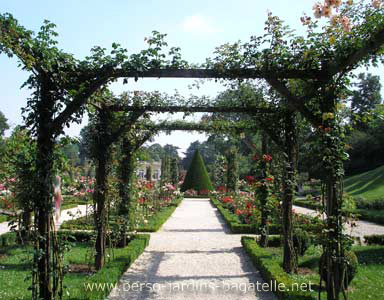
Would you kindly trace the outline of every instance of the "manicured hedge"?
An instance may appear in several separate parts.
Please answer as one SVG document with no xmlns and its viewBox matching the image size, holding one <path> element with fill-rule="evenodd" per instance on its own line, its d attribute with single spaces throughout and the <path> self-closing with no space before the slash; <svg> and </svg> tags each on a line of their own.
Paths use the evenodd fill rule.
<svg viewBox="0 0 384 300">
<path fill-rule="evenodd" d="M 89 242 L 93 236 L 93 232 L 91 231 L 77 231 L 64 230 L 56 232 L 60 238 L 61 237 L 67 236 L 68 237 L 70 241 L 83 242 Z M 0 236 L 0 246 L 4 247 L 11 246 L 17 243 L 17 233 L 15 232 L 8 232 L 1 235 Z"/>
<path fill-rule="evenodd" d="M 384 245 L 384 235 L 375 234 L 373 235 L 365 235 L 364 238 L 364 242 L 368 245 Z"/>
<path fill-rule="evenodd" d="M 294 205 L 295 205 L 311 209 L 315 210 L 321 207 L 321 204 L 313 201 L 311 201 L 304 199 L 297 199 L 295 200 L 294 201 Z"/>
<path fill-rule="evenodd" d="M 67 237 L 69 241 L 74 242 L 78 242 L 85 243 L 89 242 L 93 237 L 94 239 L 94 232 L 92 231 L 86 231 L 80 230 L 76 231 L 70 230 L 61 230 L 57 232 L 59 238 Z M 11 245 L 17 244 L 17 233 L 15 232 L 10 232 L 0 235 L 0 246 L 4 247 L 9 246 L 13 246 Z"/>
<path fill-rule="evenodd" d="M 187 172 L 183 183 L 180 189 L 183 193 L 187 190 L 192 189 L 198 192 L 203 191 L 210 191 L 214 190 L 203 159 L 198 149 L 195 152 Z"/>
<path fill-rule="evenodd" d="M 135 236 L 133 240 L 129 242 L 128 246 L 124 248 L 124 252 L 116 254 L 113 260 L 106 263 L 106 265 L 99 271 L 93 275 L 87 278 L 85 284 L 89 284 L 108 283 L 117 283 L 122 275 L 140 255 L 144 250 L 149 243 L 150 235 L 146 234 L 141 234 Z M 86 291 L 82 285 L 81 293 L 77 299 L 105 299 L 110 292 L 108 289 L 96 291 Z"/>
<path fill-rule="evenodd" d="M 285 273 L 276 257 L 273 257 L 267 248 L 260 248 L 254 238 L 250 237 L 242 237 L 241 240 L 243 246 L 250 257 L 254 265 L 260 272 L 265 282 L 272 283 L 272 287 L 278 287 L 281 283 L 287 288 L 281 292 L 279 289 L 273 289 L 273 291 L 279 299 L 301 300 L 308 299 L 312 300 L 317 299 L 316 295 L 305 291 L 287 290 L 296 283 L 291 279 L 287 273 Z"/>
<path fill-rule="evenodd" d="M 17 236 L 15 232 L 8 232 L 1 235 L 0 236 L 0 246 L 4 247 L 12 245 L 16 243 L 17 241 Z"/>
<path fill-rule="evenodd" d="M 379 224 L 384 225 L 384 210 L 370 209 L 372 210 L 366 209 L 356 209 L 356 213 L 358 214 L 358 218 L 362 220 L 373 222 Z"/>
<path fill-rule="evenodd" d="M 255 234 L 259 234 L 259 226 L 257 225 L 243 224 L 239 223 L 237 216 L 233 214 L 223 207 L 220 203 L 220 202 L 212 198 L 211 197 L 211 201 L 217 208 L 220 213 L 231 230 L 232 233 Z M 271 224 L 273 225 L 269 225 L 269 233 L 272 234 L 278 234 L 282 231 L 279 225 Z"/>
</svg>

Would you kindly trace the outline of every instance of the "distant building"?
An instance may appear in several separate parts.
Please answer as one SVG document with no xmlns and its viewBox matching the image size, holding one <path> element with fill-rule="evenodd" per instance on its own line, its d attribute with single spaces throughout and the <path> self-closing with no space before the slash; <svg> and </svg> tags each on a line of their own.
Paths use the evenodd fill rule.
<svg viewBox="0 0 384 300">
<path fill-rule="evenodd" d="M 140 161 L 138 162 L 137 173 L 137 177 L 140 179 L 146 179 L 146 175 L 147 167 L 149 167 L 150 166 L 152 170 L 152 179 L 153 181 L 157 181 L 160 180 L 161 174 L 161 161 L 147 162 L 149 161 Z"/>
</svg>

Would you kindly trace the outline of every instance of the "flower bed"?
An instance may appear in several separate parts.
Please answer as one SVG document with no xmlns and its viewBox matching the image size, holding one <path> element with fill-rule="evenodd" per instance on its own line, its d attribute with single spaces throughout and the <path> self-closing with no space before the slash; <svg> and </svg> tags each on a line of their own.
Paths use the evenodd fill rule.
<svg viewBox="0 0 384 300">
<path fill-rule="evenodd" d="M 245 224 L 241 223 L 237 215 L 232 213 L 221 204 L 220 201 L 216 200 L 215 198 L 211 197 L 211 202 L 215 206 L 216 206 L 218 210 L 231 230 L 232 233 L 251 233 L 258 234 L 260 233 L 259 224 Z M 269 232 L 272 234 L 279 234 L 281 231 L 281 226 L 273 224 L 272 223 L 269 227 Z"/>
<path fill-rule="evenodd" d="M 210 198 L 213 205 L 217 207 L 218 210 L 231 230 L 232 233 L 247 233 L 260 234 L 260 211 L 257 207 L 255 202 L 252 198 L 252 194 L 243 192 L 238 195 L 228 195 L 221 193 L 212 193 Z M 321 232 L 323 227 L 323 223 L 321 219 L 317 217 L 312 217 L 294 213 L 293 218 L 294 224 L 304 230 L 315 234 Z M 271 210 L 270 208 L 271 214 L 268 227 L 270 234 L 281 234 L 282 226 L 280 222 L 281 217 L 281 209 L 278 203 L 275 203 Z"/>
</svg>

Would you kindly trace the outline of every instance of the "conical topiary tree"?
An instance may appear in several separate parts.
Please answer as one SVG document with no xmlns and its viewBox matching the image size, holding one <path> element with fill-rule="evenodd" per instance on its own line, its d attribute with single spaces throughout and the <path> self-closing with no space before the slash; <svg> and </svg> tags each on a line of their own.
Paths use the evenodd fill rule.
<svg viewBox="0 0 384 300">
<path fill-rule="evenodd" d="M 199 193 L 203 191 L 210 191 L 214 189 L 211 182 L 202 157 L 201 156 L 199 150 L 196 150 L 192 159 L 191 163 L 189 167 L 183 183 L 181 187 L 181 191 L 183 192 L 190 189 L 196 190 Z"/>
</svg>

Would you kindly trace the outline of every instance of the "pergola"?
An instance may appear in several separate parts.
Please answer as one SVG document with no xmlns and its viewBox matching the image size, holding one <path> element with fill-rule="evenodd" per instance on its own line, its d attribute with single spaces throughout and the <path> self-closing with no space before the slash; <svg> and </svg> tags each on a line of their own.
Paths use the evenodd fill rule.
<svg viewBox="0 0 384 300">
<path fill-rule="evenodd" d="M 299 61 L 291 67 L 279 56 L 271 57 L 280 63 L 273 65 L 269 53 L 261 52 L 255 59 L 255 65 L 228 65 L 218 62 L 203 68 L 194 69 L 167 64 L 162 65 L 150 51 L 143 52 L 135 58 L 144 58 L 141 64 L 125 55 L 125 50 L 114 46 L 114 56 L 107 56 L 102 52 L 95 52 L 89 61 L 80 61 L 53 46 L 49 24 L 45 28 L 47 33 L 43 42 L 22 26 L 9 14 L 0 15 L 0 53 L 17 56 L 23 67 L 30 72 L 29 87 L 34 89 L 34 96 L 29 102 L 30 113 L 27 119 L 27 125 L 32 127 L 37 139 L 36 171 L 37 175 L 36 192 L 34 196 L 37 231 L 40 238 L 35 250 L 41 252 L 37 265 L 39 298 L 52 299 L 52 258 L 51 219 L 51 184 L 53 165 L 53 153 L 56 137 L 61 134 L 65 126 L 81 117 L 86 103 L 103 87 L 117 78 L 193 78 L 206 78 L 232 80 L 263 78 L 286 102 L 286 141 L 294 141 L 292 122 L 289 117 L 292 111 L 300 112 L 315 128 L 322 126 L 330 129 L 331 134 L 320 131 L 324 150 L 324 168 L 327 174 L 326 187 L 327 241 L 325 245 L 328 284 L 327 288 L 328 300 L 338 299 L 345 267 L 341 211 L 342 198 L 341 189 L 343 155 L 340 150 L 343 146 L 339 126 L 333 119 L 324 119 L 323 114 L 335 114 L 337 110 L 337 83 L 361 62 L 381 55 L 384 42 L 384 22 L 380 11 L 375 15 L 376 25 L 365 29 L 364 22 L 357 29 L 356 43 L 352 44 L 341 54 L 329 46 L 330 53 L 323 56 L 319 52 L 319 59 L 314 63 L 308 59 L 308 65 L 299 62 L 306 62 L 304 57 L 293 53 L 289 58 Z M 214 111 L 218 109 L 222 112 L 245 112 L 249 109 L 249 113 L 268 112 L 256 107 L 237 108 L 214 108 L 190 107 L 196 111 Z M 290 231 L 290 212 L 292 205 L 292 199 L 287 198 L 284 215 L 287 221 L 284 225 L 286 233 Z M 287 166 L 288 181 L 292 181 L 294 154 L 288 148 L 287 155 L 290 162 Z M 306 85 L 306 89 L 298 94 L 290 85 L 290 80 L 298 80 Z M 182 111 L 184 107 L 146 107 L 149 111 Z M 320 111 L 313 111 L 308 104 L 316 99 Z M 137 117 L 145 109 L 130 107 Z M 286 235 L 284 247 L 289 250 L 291 237 Z M 285 186 L 287 190 L 292 191 L 293 187 L 291 183 Z M 343 38 L 340 43 L 347 42 L 349 38 Z M 97 187 L 96 194 L 103 191 Z"/>
</svg>

